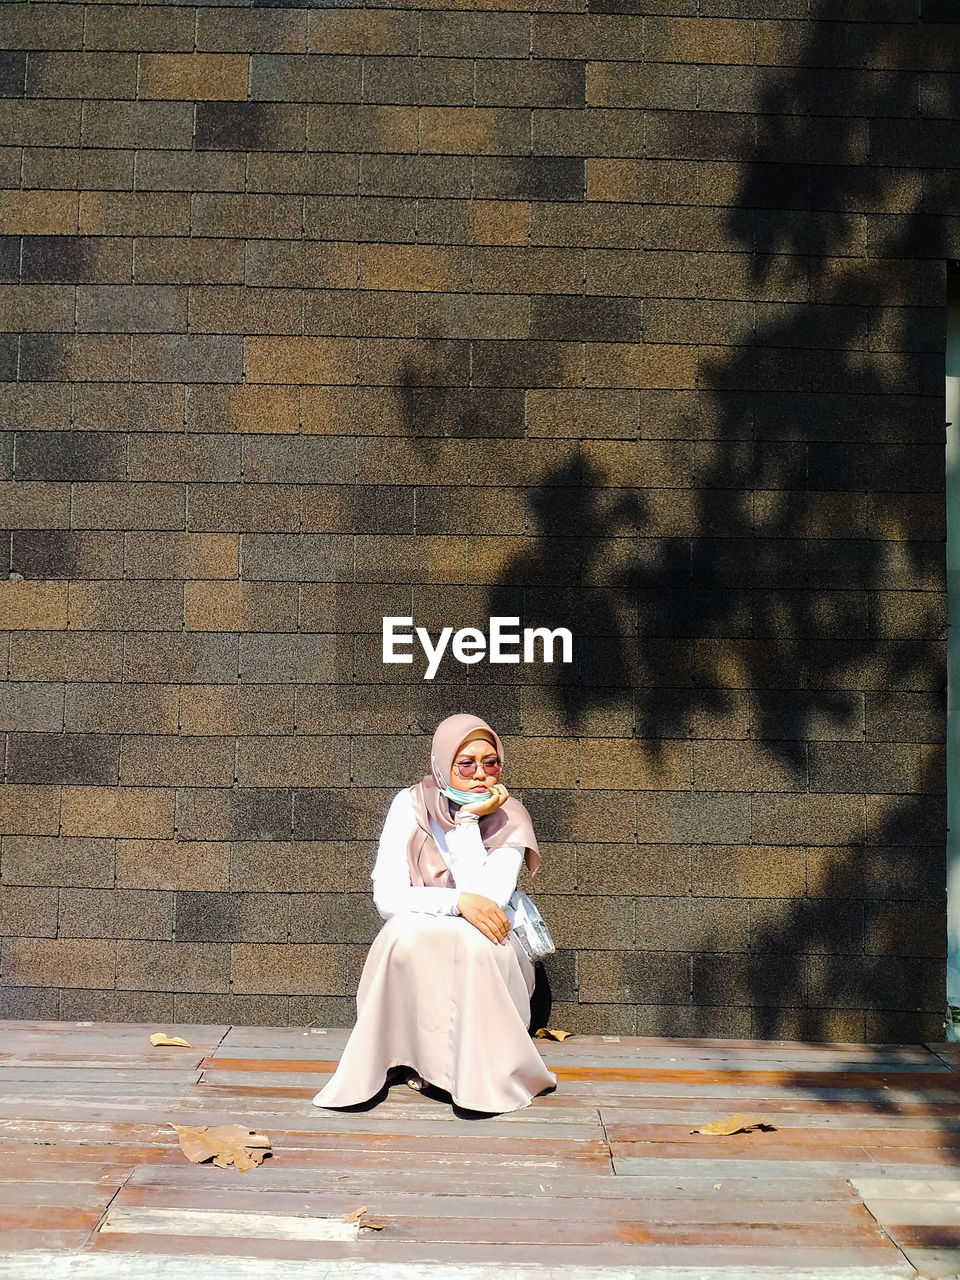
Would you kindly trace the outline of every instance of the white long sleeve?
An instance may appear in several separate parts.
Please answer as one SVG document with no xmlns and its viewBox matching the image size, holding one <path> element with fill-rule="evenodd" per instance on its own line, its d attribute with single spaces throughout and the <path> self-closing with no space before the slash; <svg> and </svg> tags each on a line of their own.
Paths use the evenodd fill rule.
<svg viewBox="0 0 960 1280">
<path fill-rule="evenodd" d="M 458 896 L 463 891 L 483 894 L 505 907 L 514 891 L 524 851 L 507 845 L 489 851 L 483 846 L 478 823 L 462 823 L 449 833 L 432 822 L 432 831 L 454 880 L 455 888 L 411 885 L 406 853 L 410 836 L 416 827 L 410 790 L 404 788 L 391 802 L 378 845 L 378 853 L 372 874 L 375 906 L 383 919 L 403 911 L 412 911 L 433 914 L 455 914 Z"/>
<path fill-rule="evenodd" d="M 457 825 L 453 831 L 441 833 L 446 836 L 446 849 L 444 855 L 459 891 L 481 894 L 494 900 L 501 908 L 505 907 L 516 888 L 519 872 L 523 862 L 523 850 L 512 846 L 501 846 L 488 851 L 483 844 L 478 823 L 464 822 Z"/>
</svg>

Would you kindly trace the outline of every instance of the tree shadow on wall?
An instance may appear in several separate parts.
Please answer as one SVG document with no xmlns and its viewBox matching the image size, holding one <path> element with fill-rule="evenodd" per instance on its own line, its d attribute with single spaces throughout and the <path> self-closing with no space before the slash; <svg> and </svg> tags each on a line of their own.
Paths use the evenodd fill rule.
<svg viewBox="0 0 960 1280">
<path fill-rule="evenodd" d="M 756 101 L 757 137 L 742 163 L 736 203 L 727 220 L 726 275 L 700 272 L 700 302 L 753 301 L 753 321 L 704 326 L 697 391 L 677 395 L 677 416 L 690 420 L 693 507 L 663 533 L 642 475 L 610 485 L 596 453 L 552 466 L 527 492 L 528 538 L 488 592 L 492 615 L 522 587 L 526 625 L 572 625 L 578 637 L 576 669 L 548 668 L 540 692 L 552 702 L 558 726 L 586 737 L 603 714 L 621 710 L 649 755 L 671 737 L 733 744 L 725 775 L 707 785 L 755 794 L 775 815 L 778 796 L 793 804 L 793 817 L 752 840 L 802 850 L 807 876 L 803 898 L 752 899 L 747 952 L 723 955 L 706 928 L 693 962 L 695 1006 L 750 1007 L 754 1035 L 832 1038 L 844 1011 L 870 1011 L 851 1037 L 934 1036 L 943 1004 L 943 782 L 927 744 L 943 742 L 943 258 L 960 254 L 957 236 L 960 96 L 955 76 L 920 76 L 914 67 L 941 65 L 944 35 L 923 21 L 904 21 L 895 0 L 877 3 L 868 22 L 850 23 L 842 0 L 828 0 L 804 28 L 806 44 L 794 43 L 787 66 L 768 68 Z M 444 375 L 410 366 L 400 375 L 403 414 L 426 457 L 434 435 L 474 433 L 469 394 L 423 385 Z M 768 775 L 746 780 L 736 758 L 737 743 Z M 700 837 L 708 848 L 726 837 L 709 831 Z"/>
<path fill-rule="evenodd" d="M 932 753 L 919 745 L 943 741 L 943 258 L 959 251 L 945 216 L 959 213 L 954 173 L 960 164 L 958 81 L 898 69 L 938 58 L 939 34 L 921 22 L 849 24 L 840 1 L 821 5 L 793 67 L 769 70 L 758 104 L 759 140 L 743 171 L 727 230 L 756 307 L 753 327 L 732 332 L 701 362 L 693 456 L 695 509 L 688 529 L 649 544 L 642 491 L 636 514 L 639 554 L 625 564 L 593 526 L 609 492 L 596 471 L 571 491 L 563 468 L 545 477 L 527 497 L 536 542 L 507 565 L 490 599 L 494 611 L 500 588 L 556 580 L 558 562 L 570 566 L 560 588 L 599 588 L 635 603 L 635 631 L 591 624 L 580 637 L 576 680 L 555 680 L 549 692 L 570 733 L 585 733 L 597 708 L 633 699 L 642 749 L 671 736 L 730 739 L 730 717 L 745 716 L 744 738 L 797 801 L 791 818 L 768 838 L 805 849 L 808 897 L 752 903 L 748 954 L 717 956 L 706 932 L 694 964 L 693 1004 L 752 1007 L 755 1035 L 830 1038 L 841 1010 L 872 1011 L 849 1038 L 934 1037 L 943 1007 L 943 782 Z M 558 555 L 552 530 L 560 509 L 578 530 L 569 556 Z M 865 864 L 896 870 L 895 891 Z M 731 764 L 728 789 L 746 787 Z M 940 120 L 919 117 L 917 99 Z M 836 811 L 849 795 L 849 817 Z M 827 800 L 819 832 L 818 801 Z"/>
<path fill-rule="evenodd" d="M 436 440 L 444 438 L 489 438 L 491 421 L 496 423 L 496 435 L 501 438 L 522 437 L 524 430 L 524 394 L 521 389 L 464 387 L 462 374 L 448 353 L 450 344 L 427 335 L 419 344 L 417 359 L 409 356 L 401 361 L 395 388 L 399 416 L 420 456 L 429 463 L 435 458 L 437 450 Z"/>
<path fill-rule="evenodd" d="M 805 536 L 805 590 L 755 598 L 754 619 L 778 670 L 798 673 L 788 733 L 775 698 L 755 693 L 754 735 L 783 758 L 790 739 L 807 744 L 806 791 L 852 796 L 851 840 L 839 849 L 806 840 L 807 899 L 751 905 L 750 947 L 741 994 L 754 1008 L 754 1034 L 818 1038 L 831 1034 L 832 1010 L 866 1010 L 865 1039 L 942 1038 L 944 927 L 942 758 L 934 746 L 944 738 L 942 478 L 943 458 L 943 258 L 958 252 L 943 216 L 960 208 L 955 182 L 960 143 L 949 120 L 960 108 L 956 81 L 897 69 L 937 55 L 938 33 L 922 23 L 852 25 L 845 30 L 862 45 L 862 64 L 887 70 L 857 77 L 856 110 L 869 120 L 869 140 L 852 115 L 831 121 L 828 154 L 815 141 L 822 122 L 803 114 L 833 89 L 832 110 L 843 111 L 843 75 L 823 70 L 838 62 L 837 32 L 844 5 L 824 4 L 795 70 L 771 72 L 763 97 L 757 155 L 744 169 L 730 230 L 751 255 L 757 297 L 773 286 L 784 255 L 807 256 L 807 299 L 759 308 L 753 343 L 708 363 L 705 376 L 720 409 L 720 430 L 734 426 L 724 408 L 727 389 L 749 386 L 750 369 L 762 379 L 754 392 L 755 540 Z M 719 1002 L 732 967 L 722 962 L 693 998 Z M 847 718 L 858 689 L 866 691 L 863 723 Z M 862 835 L 856 837 L 858 792 L 864 794 Z M 821 164 L 784 163 L 814 150 Z M 947 119 L 927 120 L 915 115 L 917 99 L 928 111 Z M 718 448 L 719 475 L 730 445 Z"/>
<path fill-rule="evenodd" d="M 574 666 L 551 666 L 549 689 L 567 721 L 577 721 L 585 711 L 582 660 L 596 662 L 603 654 L 605 683 L 590 685 L 590 709 L 604 705 L 608 699 L 619 700 L 634 676 L 635 654 L 622 639 L 628 603 L 624 593 L 593 587 L 593 582 L 602 580 L 604 559 L 632 546 L 642 530 L 641 498 L 634 491 L 603 488 L 603 473 L 593 464 L 578 457 L 561 464 L 526 496 L 530 529 L 519 554 L 510 561 L 499 582 L 489 589 L 489 615 L 510 614 L 517 586 L 523 589 L 523 625 L 533 627 L 566 625 L 576 638 Z"/>
</svg>

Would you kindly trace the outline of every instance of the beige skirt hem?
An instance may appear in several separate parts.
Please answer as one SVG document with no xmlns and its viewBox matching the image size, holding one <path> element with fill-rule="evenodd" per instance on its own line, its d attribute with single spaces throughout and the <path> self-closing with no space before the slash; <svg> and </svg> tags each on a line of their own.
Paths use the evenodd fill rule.
<svg viewBox="0 0 960 1280">
<path fill-rule="evenodd" d="M 458 1107 L 491 1114 L 526 1108 L 535 1096 L 557 1085 L 528 1034 L 534 967 L 512 934 L 504 944 L 493 944 L 463 918 L 406 913 L 392 917 L 382 928 L 368 953 L 357 994 L 358 1018 L 333 1077 L 313 1099 L 316 1106 L 336 1108 L 364 1103 L 381 1091 L 391 1068 L 405 1067 L 418 1073 L 424 1081 L 449 1093 Z"/>
</svg>

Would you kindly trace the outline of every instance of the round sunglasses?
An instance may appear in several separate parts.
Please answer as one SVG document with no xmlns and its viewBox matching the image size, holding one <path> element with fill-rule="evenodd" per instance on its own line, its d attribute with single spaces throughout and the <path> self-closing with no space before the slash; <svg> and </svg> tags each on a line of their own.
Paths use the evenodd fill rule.
<svg viewBox="0 0 960 1280">
<path fill-rule="evenodd" d="M 460 760 L 455 762 L 454 769 L 460 777 L 466 779 L 475 775 L 478 762 L 471 760 Z M 491 775 L 500 772 L 502 764 L 498 757 L 488 757 L 479 762 L 485 774 Z"/>
</svg>

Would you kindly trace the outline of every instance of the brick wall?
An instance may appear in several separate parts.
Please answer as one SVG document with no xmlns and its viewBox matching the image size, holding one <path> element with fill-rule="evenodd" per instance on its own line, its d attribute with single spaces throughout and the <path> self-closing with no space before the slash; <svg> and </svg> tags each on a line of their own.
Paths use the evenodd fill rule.
<svg viewBox="0 0 960 1280">
<path fill-rule="evenodd" d="M 600 0 L 535 0 L 533 10 L 8 2 L 0 7 L 0 210 L 3 576 L 5 784 L 0 790 L 0 1010 L 5 1016 L 349 1024 L 358 966 L 377 927 L 367 875 L 390 793 L 421 775 L 436 719 L 465 708 L 488 717 L 506 736 L 509 780 L 530 806 L 545 847 L 541 902 L 562 950 L 549 967 L 557 1025 L 610 1032 L 898 1039 L 940 1035 L 943 1002 L 943 351 L 945 258 L 960 255 L 955 9 L 937 0 Z M 506 615 L 575 631 L 574 666 L 442 665 L 436 681 L 380 660 L 382 615 L 410 615 L 433 632 Z"/>
</svg>

